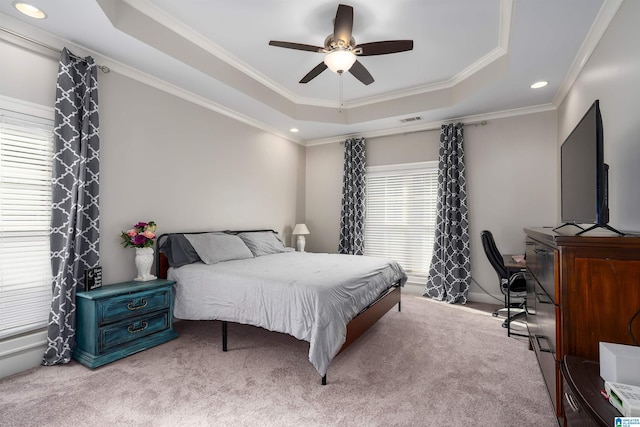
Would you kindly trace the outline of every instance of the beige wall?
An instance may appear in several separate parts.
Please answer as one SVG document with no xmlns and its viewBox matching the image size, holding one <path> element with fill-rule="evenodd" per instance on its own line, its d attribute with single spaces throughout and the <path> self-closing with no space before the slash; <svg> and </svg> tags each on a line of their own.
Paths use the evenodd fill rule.
<svg viewBox="0 0 640 427">
<path fill-rule="evenodd" d="M 594 101 L 599 98 L 604 128 L 604 152 L 605 162 L 609 164 L 609 191 L 610 225 L 622 231 L 640 231 L 640 127 L 640 51 L 636 42 L 640 39 L 640 27 L 637 22 L 640 15 L 640 2 L 627 0 L 623 4 L 568 94 L 560 106 L 558 112 L 558 140 L 560 145 Z"/>
<path fill-rule="evenodd" d="M 556 226 L 557 159 L 556 155 L 556 115 L 554 110 L 542 113 L 492 120 L 486 126 L 468 127 L 465 132 L 469 207 L 470 217 L 472 278 L 491 294 L 501 297 L 496 274 L 490 265 L 484 253 L 480 237 L 481 230 L 490 230 L 494 236 L 497 246 L 502 253 L 523 253 L 525 238 L 522 228 L 534 226 Z M 473 284 L 470 291 L 470 300 L 493 302 L 477 286 Z"/>
<path fill-rule="evenodd" d="M 529 226 L 554 226 L 556 221 L 556 146 L 556 117 L 554 111 L 493 120 L 485 126 L 466 126 L 465 131 L 465 149 L 467 172 L 473 278 L 493 295 L 501 299 L 495 273 L 486 259 L 480 240 L 480 232 L 486 228 L 492 231 L 501 250 L 507 253 L 522 253 L 524 246 L 523 228 Z M 343 151 L 343 145 L 335 143 L 307 148 L 306 209 L 306 220 L 311 232 L 307 239 L 309 251 L 336 252 L 338 247 Z M 439 131 L 422 132 L 367 140 L 367 165 L 399 164 L 433 160 L 438 160 Z M 470 292 L 470 299 L 492 302 L 497 300 L 485 295 L 474 283 Z"/>
</svg>

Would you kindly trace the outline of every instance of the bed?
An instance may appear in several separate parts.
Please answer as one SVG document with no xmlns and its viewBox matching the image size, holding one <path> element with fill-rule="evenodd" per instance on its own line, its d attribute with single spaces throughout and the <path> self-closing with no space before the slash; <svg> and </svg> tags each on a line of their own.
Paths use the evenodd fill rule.
<svg viewBox="0 0 640 427">
<path fill-rule="evenodd" d="M 222 350 L 227 351 L 227 322 L 247 324 L 291 335 L 309 343 L 309 360 L 322 377 L 322 384 L 326 384 L 326 375 L 329 365 L 335 356 L 345 349 L 396 304 L 401 308 L 401 288 L 406 281 L 406 276 L 399 264 L 389 259 L 362 256 L 297 252 L 285 246 L 273 230 L 171 233 L 159 236 L 156 267 L 158 277 L 174 280 L 174 317 L 186 320 L 220 320 L 222 324 Z"/>
</svg>

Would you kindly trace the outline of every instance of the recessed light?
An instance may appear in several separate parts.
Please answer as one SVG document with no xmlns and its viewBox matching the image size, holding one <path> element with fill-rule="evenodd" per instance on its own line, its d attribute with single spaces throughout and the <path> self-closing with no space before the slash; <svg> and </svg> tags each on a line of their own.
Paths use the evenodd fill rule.
<svg viewBox="0 0 640 427">
<path fill-rule="evenodd" d="M 535 89 L 544 87 L 548 85 L 548 82 L 546 81 L 540 81 L 533 83 L 530 87 L 530 88 Z"/>
<path fill-rule="evenodd" d="M 27 3 L 17 1 L 13 1 L 13 6 L 20 12 L 29 17 L 37 19 L 44 19 L 47 17 L 46 13 L 37 7 Z"/>
<path fill-rule="evenodd" d="M 290 132 L 295 133 L 299 132 L 299 129 L 294 127 L 295 128 L 291 128 L 290 131 Z"/>
</svg>

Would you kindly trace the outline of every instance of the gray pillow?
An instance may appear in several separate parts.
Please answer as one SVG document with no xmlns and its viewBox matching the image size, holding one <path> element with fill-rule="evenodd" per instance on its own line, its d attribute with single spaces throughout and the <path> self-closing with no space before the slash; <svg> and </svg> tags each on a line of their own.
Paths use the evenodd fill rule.
<svg viewBox="0 0 640 427">
<path fill-rule="evenodd" d="M 236 260 L 253 258 L 253 254 L 238 236 L 222 233 L 205 233 L 201 234 L 189 234 L 185 235 L 203 262 L 207 264 L 213 264 L 224 261 Z"/>
<path fill-rule="evenodd" d="M 169 234 L 159 249 L 167 258 L 170 267 L 176 268 L 185 265 L 200 261 L 201 261 L 197 253 L 190 243 L 183 234 Z"/>
<path fill-rule="evenodd" d="M 262 231 L 260 232 L 247 232 L 239 233 L 238 235 L 244 242 L 251 251 L 255 257 L 272 254 L 294 251 L 294 249 L 286 247 L 275 232 L 267 231 Z"/>
</svg>

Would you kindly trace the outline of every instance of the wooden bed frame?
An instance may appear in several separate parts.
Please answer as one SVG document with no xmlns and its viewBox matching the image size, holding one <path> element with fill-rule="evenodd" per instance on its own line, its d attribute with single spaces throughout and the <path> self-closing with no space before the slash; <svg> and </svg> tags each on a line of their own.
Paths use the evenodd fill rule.
<svg viewBox="0 0 640 427">
<path fill-rule="evenodd" d="M 342 352 L 362 335 L 383 316 L 397 304 L 398 306 L 398 311 L 401 311 L 401 290 L 400 283 L 394 283 L 373 302 L 354 317 L 347 325 L 347 330 L 345 342 L 337 354 Z M 158 250 L 156 252 L 156 274 L 158 278 L 166 279 L 168 271 L 169 265 L 167 257 Z M 222 321 L 222 343 L 223 351 L 227 351 L 227 321 Z M 168 236 L 168 234 L 163 234 L 157 240 L 157 247 L 160 247 L 162 238 Z M 321 384 L 326 386 L 326 373 L 322 378 Z M 186 232 L 184 233 L 170 233 L 173 234 L 196 234 L 200 232 Z M 248 230 L 249 232 L 262 231 L 274 231 L 272 230 Z M 239 233 L 242 231 L 233 231 L 230 233 Z"/>
</svg>

